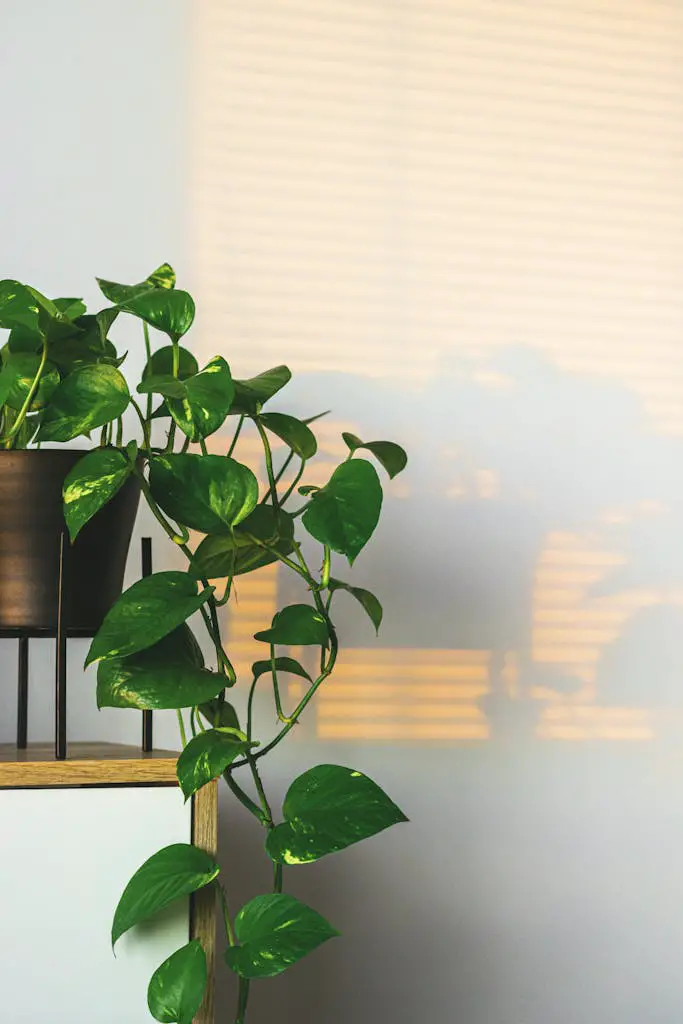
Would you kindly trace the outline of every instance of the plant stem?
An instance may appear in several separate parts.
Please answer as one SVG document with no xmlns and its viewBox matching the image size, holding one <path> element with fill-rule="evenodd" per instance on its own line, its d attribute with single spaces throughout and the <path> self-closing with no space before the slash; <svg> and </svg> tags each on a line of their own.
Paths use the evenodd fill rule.
<svg viewBox="0 0 683 1024">
<path fill-rule="evenodd" d="M 183 748 L 187 745 L 187 738 L 181 709 L 177 709 L 177 717 L 181 740 Z"/>
<path fill-rule="evenodd" d="M 34 397 L 38 389 L 47 361 L 47 339 L 44 339 L 40 362 L 34 378 L 24 401 L 8 434 L 3 440 L 6 448 L 11 448 L 11 442 L 20 429 L 27 415 Z"/>
<path fill-rule="evenodd" d="M 285 715 L 282 708 L 279 686 L 277 675 L 277 670 L 275 656 L 275 647 L 272 643 L 270 646 L 270 657 L 271 671 L 273 686 L 274 697 L 278 719 L 286 724 L 289 720 Z"/>
<path fill-rule="evenodd" d="M 256 764 L 253 754 L 249 753 L 246 756 L 258 794 L 262 810 L 262 814 L 261 819 L 266 828 L 273 829 L 274 825 L 272 814 Z"/>
<path fill-rule="evenodd" d="M 247 728 L 246 732 L 249 742 L 252 738 L 253 720 L 253 703 L 257 681 L 259 677 L 255 677 L 252 682 L 249 692 L 247 704 Z"/>
<path fill-rule="evenodd" d="M 298 721 L 301 715 L 321 685 L 333 671 L 338 652 L 338 642 L 334 628 L 330 625 L 330 655 L 324 668 L 299 703 L 290 717 L 289 721 L 271 741 L 262 748 L 249 755 L 249 759 L 244 759 L 233 762 L 231 768 L 235 769 L 248 765 L 250 760 L 255 762 L 267 754 L 279 744 Z"/>
<path fill-rule="evenodd" d="M 235 938 L 232 927 L 230 916 L 229 903 L 228 905 L 227 895 L 223 886 L 218 883 L 218 889 L 221 902 L 223 917 L 227 940 L 230 946 L 235 946 Z"/>
<path fill-rule="evenodd" d="M 238 1001 L 237 1012 L 235 1019 L 234 1024 L 245 1024 L 250 982 L 246 978 L 239 977 Z"/>
<path fill-rule="evenodd" d="M 245 416 L 246 415 L 242 414 L 239 419 L 237 427 L 231 443 L 227 453 L 227 457 L 231 457 L 235 448 L 243 426 L 245 420 Z"/>
<path fill-rule="evenodd" d="M 143 443 L 149 453 L 151 451 L 151 439 L 149 429 L 149 425 L 144 416 L 136 400 L 131 396 L 130 401 L 138 417 L 142 428 L 143 438 Z"/>
<path fill-rule="evenodd" d="M 283 885 L 283 865 L 279 862 L 274 862 L 274 870 L 273 891 L 276 893 L 282 893 Z"/>
<path fill-rule="evenodd" d="M 234 778 L 232 774 L 232 766 L 224 772 L 223 776 L 228 786 L 239 801 L 247 810 L 263 824 L 265 824 L 262 811 L 259 807 L 239 785 Z"/>
<path fill-rule="evenodd" d="M 117 421 L 116 447 L 120 449 L 123 444 L 123 420 L 120 416 Z"/>
<path fill-rule="evenodd" d="M 143 329 L 146 358 L 146 365 L 149 365 L 151 358 L 151 346 L 148 326 L 145 320 L 143 323 Z M 146 411 L 146 420 L 149 421 L 151 419 L 153 396 L 151 392 L 147 394 Z"/>
<path fill-rule="evenodd" d="M 294 478 L 281 500 L 281 505 L 284 505 L 292 494 L 304 473 L 306 464 L 306 461 L 302 459 L 300 468 Z"/>
<path fill-rule="evenodd" d="M 270 445 L 265 429 L 258 418 L 254 420 L 262 442 L 264 451 L 266 467 L 273 507 L 277 510 L 278 504 L 277 488 L 273 470 L 272 451 Z"/>
</svg>

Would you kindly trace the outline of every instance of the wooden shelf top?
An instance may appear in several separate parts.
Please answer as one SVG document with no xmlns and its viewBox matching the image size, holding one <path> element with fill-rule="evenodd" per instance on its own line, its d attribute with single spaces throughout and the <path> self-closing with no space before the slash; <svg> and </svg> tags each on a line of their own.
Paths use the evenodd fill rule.
<svg viewBox="0 0 683 1024">
<path fill-rule="evenodd" d="M 143 753 L 139 747 L 108 743 L 69 743 L 67 760 L 55 761 L 53 744 L 30 744 L 25 751 L 9 744 L 0 744 L 0 788 L 64 786 L 149 783 L 177 784 L 176 769 L 177 752 L 162 750 Z"/>
</svg>

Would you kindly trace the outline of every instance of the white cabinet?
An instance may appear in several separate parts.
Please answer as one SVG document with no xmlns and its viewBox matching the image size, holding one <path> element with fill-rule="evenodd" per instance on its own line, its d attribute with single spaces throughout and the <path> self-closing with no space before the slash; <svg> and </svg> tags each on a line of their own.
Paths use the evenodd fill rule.
<svg viewBox="0 0 683 1024">
<path fill-rule="evenodd" d="M 116 904 L 131 874 L 153 853 L 167 844 L 192 841 L 194 807 L 172 783 L 111 783 L 110 779 L 131 777 L 132 758 L 128 760 L 128 775 L 111 768 L 124 760 L 102 759 L 103 769 L 90 768 L 87 784 L 64 785 L 63 778 L 81 778 L 86 763 L 97 766 L 95 759 L 56 763 L 31 761 L 30 753 L 24 766 L 0 761 L 0 785 L 29 783 L 30 788 L 0 788 L 0 936 L 1 1020 L 14 1024 L 148 1024 L 152 1019 L 145 1000 L 150 974 L 169 954 L 188 941 L 191 926 L 189 900 L 180 901 L 149 924 L 138 926 L 120 940 L 113 955 L 110 940 L 111 921 Z M 153 763 L 156 776 L 170 775 L 174 761 L 156 758 Z M 48 775 L 58 780 L 45 786 Z M 210 824 L 204 835 L 213 833 Z"/>
</svg>

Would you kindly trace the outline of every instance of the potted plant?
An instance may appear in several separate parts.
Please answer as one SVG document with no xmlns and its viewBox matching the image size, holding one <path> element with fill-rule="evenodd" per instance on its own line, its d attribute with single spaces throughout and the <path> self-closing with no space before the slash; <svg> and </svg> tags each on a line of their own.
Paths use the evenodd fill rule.
<svg viewBox="0 0 683 1024">
<path fill-rule="evenodd" d="M 176 288 L 173 270 L 165 264 L 136 286 L 98 280 L 109 306 L 90 316 L 77 300 L 51 300 L 15 281 L 0 284 L 0 325 L 11 328 L 0 376 L 5 453 L 44 459 L 49 453 L 22 450 L 100 430 L 99 447 L 75 456 L 62 480 L 64 518 L 74 547 L 130 485 L 139 490 L 169 541 L 186 557 L 186 570 L 156 572 L 131 585 L 107 612 L 90 645 L 85 665 L 97 664 L 97 705 L 141 710 L 176 709 L 183 748 L 176 765 L 180 787 L 186 798 L 219 776 L 264 830 L 264 856 L 273 863 L 273 891 L 256 895 L 234 913 L 213 857 L 191 844 L 177 844 L 161 850 L 140 867 L 124 890 L 113 919 L 112 941 L 179 898 L 211 885 L 223 914 L 227 947 L 224 960 L 239 979 L 235 1024 L 244 1024 L 251 981 L 280 973 L 338 932 L 319 913 L 284 892 L 284 868 L 311 863 L 407 819 L 380 787 L 356 769 L 330 764 L 314 766 L 291 783 L 280 814 L 270 803 L 261 778 L 262 760 L 287 737 L 335 668 L 339 645 L 333 619 L 334 604 L 341 593 L 355 597 L 378 630 L 383 610 L 376 596 L 333 575 L 333 559 L 346 558 L 351 566 L 378 525 L 383 495 L 375 461 L 392 477 L 404 468 L 407 456 L 397 444 L 343 434 L 349 454 L 323 487 L 301 483 L 318 446 L 311 424 L 269 406 L 292 376 L 283 365 L 246 380 L 233 379 L 227 361 L 218 355 L 201 368 L 181 341 L 195 318 L 190 294 Z M 231 599 L 236 578 L 278 561 L 306 588 L 306 600 L 283 607 L 255 636 L 264 648 L 248 679 L 238 679 L 220 630 L 219 607 Z M 195 939 L 162 963 L 150 981 L 147 1003 L 156 1020 L 190 1024 L 203 1000 L 207 980 L 206 957 Z M 147 364 L 133 393 L 124 379 L 109 330 L 123 313 L 142 321 Z M 234 458 L 240 435 L 248 428 L 259 434 L 268 484 L 262 494 L 253 469 Z M 271 736 L 258 735 L 252 712 L 255 691 L 263 686 L 272 692 L 274 729 Z M 282 679 L 289 674 L 304 679 L 305 694 L 292 709 L 282 700 Z M 228 696 L 235 686 L 247 687 L 247 720 L 241 722 Z M 289 648 L 302 646 L 317 653 L 313 672 L 290 656 Z M 212 651 L 210 666 L 188 621 L 192 618 L 204 632 Z M 207 452 L 206 438 L 217 433 L 225 442 L 221 454 Z M 278 466 L 270 439 L 284 441 L 286 455 Z M 136 435 L 128 440 L 123 413 L 135 415 Z M 302 535 L 317 545 L 316 561 L 304 555 Z M 165 336 L 165 343 L 153 350 L 150 329 Z"/>
<path fill-rule="evenodd" d="M 129 402 L 128 386 L 118 367 L 121 361 L 107 334 L 119 311 L 115 305 L 95 315 L 88 315 L 81 299 L 61 298 L 50 300 L 36 290 L 13 280 L 0 281 L 0 326 L 9 332 L 1 351 L 0 392 L 0 498 L 4 515 L 0 529 L 0 633 L 34 635 L 55 632 L 58 607 L 61 538 L 66 528 L 61 504 L 64 481 L 86 453 L 82 448 L 65 447 L 66 443 L 100 428 L 99 454 L 88 456 L 90 466 L 99 466 L 102 473 L 124 457 L 112 448 L 115 439 L 121 446 L 121 417 Z M 65 606 L 66 632 L 92 636 L 121 590 L 127 554 L 139 499 L 139 486 L 132 475 L 112 495 L 112 502 L 84 526 L 68 555 L 68 585 Z"/>
</svg>

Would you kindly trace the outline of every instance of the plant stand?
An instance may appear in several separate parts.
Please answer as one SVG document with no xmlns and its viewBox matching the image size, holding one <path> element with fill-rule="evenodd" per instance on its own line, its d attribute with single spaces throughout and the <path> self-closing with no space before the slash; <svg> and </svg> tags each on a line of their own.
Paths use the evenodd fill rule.
<svg viewBox="0 0 683 1024">
<path fill-rule="evenodd" d="M 56 760 L 64 760 L 67 756 L 67 640 L 69 636 L 87 637 L 93 634 L 77 631 L 70 631 L 65 628 L 65 611 L 68 606 L 69 595 L 68 552 L 68 535 L 62 530 L 59 546 L 57 609 L 55 639 L 55 718 L 54 755 Z M 29 639 L 50 635 L 43 632 L 19 629 L 0 630 L 0 638 L 18 638 L 17 725 L 17 750 L 26 750 L 28 741 L 29 657 Z M 147 753 L 153 750 L 153 712 L 142 711 L 142 751 Z M 144 536 L 141 540 L 141 562 L 142 576 L 149 576 L 152 572 L 152 549 L 151 538 Z"/>
</svg>

